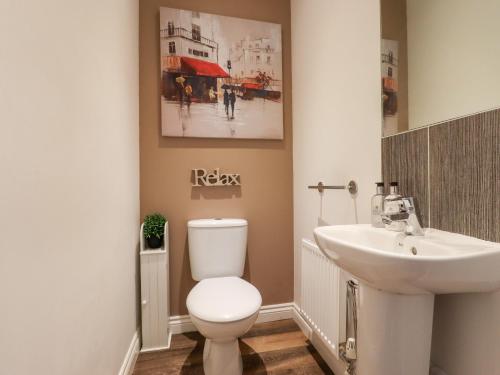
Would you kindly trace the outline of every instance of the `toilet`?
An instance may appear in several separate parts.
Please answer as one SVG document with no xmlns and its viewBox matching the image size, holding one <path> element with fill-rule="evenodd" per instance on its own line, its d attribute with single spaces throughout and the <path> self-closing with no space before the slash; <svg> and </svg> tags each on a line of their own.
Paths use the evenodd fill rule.
<svg viewBox="0 0 500 375">
<path fill-rule="evenodd" d="M 241 278 L 243 274 L 246 254 L 248 222 L 243 219 L 201 219 L 188 221 L 188 231 L 189 253 L 192 276 L 198 282 L 189 293 L 186 303 L 192 321 L 198 330 L 206 339 L 203 356 L 203 364 L 205 375 L 236 375 L 241 374 L 243 369 L 241 355 L 238 343 L 238 338 L 247 332 L 256 321 L 262 301 L 259 291 L 251 284 Z"/>
</svg>

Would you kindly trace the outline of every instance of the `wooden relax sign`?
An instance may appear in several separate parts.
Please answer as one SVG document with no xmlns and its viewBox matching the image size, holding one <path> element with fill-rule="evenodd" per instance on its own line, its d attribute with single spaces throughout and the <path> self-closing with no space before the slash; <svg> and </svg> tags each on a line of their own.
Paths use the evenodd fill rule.
<svg viewBox="0 0 500 375">
<path fill-rule="evenodd" d="M 208 173 L 206 169 L 193 169 L 192 172 L 193 182 L 192 186 L 241 186 L 240 178 L 240 174 L 221 174 L 219 167 L 212 172 Z"/>
</svg>

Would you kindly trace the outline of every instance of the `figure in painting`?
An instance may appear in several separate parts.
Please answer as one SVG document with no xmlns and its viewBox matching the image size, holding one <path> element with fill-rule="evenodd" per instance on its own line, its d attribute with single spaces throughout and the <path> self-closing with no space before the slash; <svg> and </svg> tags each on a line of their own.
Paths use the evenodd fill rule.
<svg viewBox="0 0 500 375">
<path fill-rule="evenodd" d="M 184 82 L 187 80 L 182 76 L 184 75 L 181 75 L 175 79 L 176 82 L 179 99 L 180 104 L 181 108 L 183 106 L 184 92 Z"/>
<path fill-rule="evenodd" d="M 229 95 L 229 100 L 231 107 L 231 119 L 234 119 L 234 111 L 236 99 L 236 95 L 233 89 L 231 89 L 231 93 Z"/>
<path fill-rule="evenodd" d="M 193 89 L 190 83 L 187 83 L 186 87 L 185 88 L 186 99 L 188 110 L 189 112 L 190 108 L 192 99 Z"/>
<path fill-rule="evenodd" d="M 216 98 L 216 95 L 212 85 L 209 90 L 209 98 L 210 102 L 215 102 Z"/>
<path fill-rule="evenodd" d="M 227 90 L 227 88 L 224 89 L 223 100 L 225 108 L 225 112 L 228 117 L 229 117 L 229 94 Z"/>
</svg>

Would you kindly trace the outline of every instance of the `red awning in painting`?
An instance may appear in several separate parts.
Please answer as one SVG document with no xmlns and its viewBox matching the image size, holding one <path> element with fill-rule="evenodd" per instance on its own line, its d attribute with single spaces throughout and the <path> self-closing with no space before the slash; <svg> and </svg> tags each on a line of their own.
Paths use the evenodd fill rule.
<svg viewBox="0 0 500 375">
<path fill-rule="evenodd" d="M 193 58 L 187 57 L 181 57 L 183 71 L 189 71 L 192 75 L 220 78 L 225 78 L 230 76 L 217 64 Z"/>
<path fill-rule="evenodd" d="M 242 83 L 241 86 L 242 88 L 253 89 L 260 90 L 264 88 L 262 84 L 258 83 L 252 83 L 244 82 L 246 83 Z"/>
</svg>

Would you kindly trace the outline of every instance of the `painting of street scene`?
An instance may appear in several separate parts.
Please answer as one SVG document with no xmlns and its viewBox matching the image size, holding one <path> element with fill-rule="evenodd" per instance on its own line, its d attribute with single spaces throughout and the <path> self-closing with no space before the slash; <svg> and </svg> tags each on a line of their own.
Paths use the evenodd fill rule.
<svg viewBox="0 0 500 375">
<path fill-rule="evenodd" d="M 276 24 L 177 9 L 162 7 L 160 13 L 161 83 L 161 109 L 162 135 L 176 137 L 271 139 L 283 139 L 282 68 L 281 25 Z"/>
</svg>

